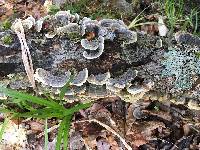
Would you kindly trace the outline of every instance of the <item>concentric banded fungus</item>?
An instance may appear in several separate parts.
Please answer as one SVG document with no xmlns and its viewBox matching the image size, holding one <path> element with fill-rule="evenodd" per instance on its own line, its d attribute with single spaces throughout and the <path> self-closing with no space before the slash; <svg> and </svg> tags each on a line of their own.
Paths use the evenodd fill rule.
<svg viewBox="0 0 200 150">
<path fill-rule="evenodd" d="M 134 71 L 130 69 L 118 78 L 110 78 L 106 84 L 106 88 L 114 92 L 118 92 L 128 86 L 133 79 L 137 76 L 137 72 L 139 71 L 135 70 Z"/>
<path fill-rule="evenodd" d="M 99 40 L 98 39 L 94 40 L 92 40 L 82 39 L 81 42 L 82 47 L 88 50 L 97 50 L 99 46 Z"/>
<path fill-rule="evenodd" d="M 104 47 L 104 38 L 100 36 L 98 39 L 98 42 L 93 40 L 94 41 L 88 41 L 87 39 L 83 40 L 82 41 L 83 47 L 87 48 L 86 51 L 83 52 L 83 56 L 87 59 L 93 59 L 97 58 L 103 53 Z"/>
<path fill-rule="evenodd" d="M 127 90 L 130 94 L 134 95 L 146 92 L 147 90 L 142 86 L 133 86 L 133 85 L 129 87 L 128 86 Z"/>
<path fill-rule="evenodd" d="M 117 39 L 121 40 L 121 42 L 122 40 L 124 44 L 129 44 L 133 43 L 137 41 L 137 33 L 133 31 L 127 30 L 129 29 L 121 28 L 115 31 L 115 32 Z"/>
<path fill-rule="evenodd" d="M 101 56 L 103 52 L 103 48 L 101 49 L 100 49 L 97 51 L 88 51 L 90 52 L 85 51 L 83 52 L 83 56 L 87 59 L 95 59 Z"/>
<path fill-rule="evenodd" d="M 178 43 L 188 44 L 193 45 L 200 45 L 200 38 L 189 33 L 185 32 L 179 32 L 175 33 L 175 38 Z"/>
<path fill-rule="evenodd" d="M 150 90 L 151 90 L 154 85 L 155 84 L 151 81 L 147 81 L 142 84 L 144 85 L 129 85 L 131 86 L 127 87 L 127 91 L 131 94 L 134 95 L 139 94 L 143 94 L 143 95 Z"/>
<path fill-rule="evenodd" d="M 121 91 L 122 89 L 115 86 L 113 82 L 109 82 L 109 80 L 106 84 L 106 89 L 110 90 L 112 92 L 117 93 Z"/>
<path fill-rule="evenodd" d="M 106 83 L 110 77 L 110 72 L 105 72 L 107 73 L 95 75 L 91 74 L 88 78 L 87 81 L 92 84 L 99 85 L 101 85 L 106 84 Z"/>
<path fill-rule="evenodd" d="M 87 94 L 91 97 L 96 98 L 102 98 L 106 96 L 104 95 L 109 95 L 110 93 L 105 87 L 104 85 L 100 85 L 90 84 L 87 90 Z"/>
<path fill-rule="evenodd" d="M 72 15 L 70 12 L 70 10 L 66 11 L 58 11 L 55 15 L 56 20 L 58 20 L 62 25 L 66 25 L 73 22 L 78 22 L 79 20 L 79 15 L 78 14 Z"/>
<path fill-rule="evenodd" d="M 89 18 L 85 17 L 81 20 L 80 24 L 81 22 L 81 34 L 84 35 L 88 32 L 95 32 L 93 33 L 98 32 L 99 26 L 98 25 L 98 21 L 96 20 L 92 20 Z"/>
<path fill-rule="evenodd" d="M 72 85 L 81 86 L 87 81 L 88 75 L 88 69 L 86 68 L 84 69 L 77 74 L 74 79 L 70 84 Z"/>
<path fill-rule="evenodd" d="M 34 74 L 35 80 L 38 80 L 36 81 L 40 82 L 45 85 L 53 87 L 63 87 L 70 78 L 71 73 L 69 71 L 64 74 L 66 75 L 55 76 L 53 75 L 49 72 L 41 68 L 37 68 L 36 71 L 35 76 Z"/>
<path fill-rule="evenodd" d="M 99 21 L 99 25 L 102 27 L 110 28 L 115 27 L 116 30 L 116 28 L 127 27 L 122 20 L 107 19 L 103 19 Z"/>
</svg>

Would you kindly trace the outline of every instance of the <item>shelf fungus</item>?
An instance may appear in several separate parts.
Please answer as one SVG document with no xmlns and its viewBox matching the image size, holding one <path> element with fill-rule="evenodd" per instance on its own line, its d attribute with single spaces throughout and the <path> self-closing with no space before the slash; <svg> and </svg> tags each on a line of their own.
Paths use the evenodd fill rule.
<svg viewBox="0 0 200 150">
<path fill-rule="evenodd" d="M 179 32 L 175 33 L 175 38 L 178 43 L 181 43 L 191 45 L 200 45 L 200 38 L 197 36 L 195 36 L 189 33 L 185 32 Z"/>
<path fill-rule="evenodd" d="M 86 68 L 85 67 L 82 71 L 78 72 L 77 76 L 76 74 L 73 80 L 70 84 L 73 85 L 77 86 L 81 86 L 87 81 L 88 75 L 88 69 Z"/>
<path fill-rule="evenodd" d="M 80 18 L 78 14 L 71 14 L 69 10 L 67 11 L 60 11 L 58 12 L 54 15 L 48 15 L 36 21 L 35 20 L 32 16 L 31 16 L 24 20 L 22 20 L 22 23 L 25 29 L 30 29 L 33 27 L 37 32 L 41 32 L 41 30 L 47 39 L 51 39 L 55 37 L 56 35 L 59 36 L 66 36 L 71 39 L 75 38 L 81 41 L 81 45 L 84 49 L 83 53 L 82 53 L 84 58 L 89 59 L 95 59 L 101 56 L 104 51 L 104 42 L 105 40 L 114 41 L 114 40 L 118 41 L 123 44 L 129 44 L 137 41 L 137 36 L 136 32 L 129 30 L 122 20 L 111 19 L 93 20 L 89 18 L 85 17 L 81 20 L 79 20 Z"/>
<path fill-rule="evenodd" d="M 59 24 L 66 25 L 73 22 L 78 22 L 80 17 L 79 16 L 78 14 L 72 15 L 70 12 L 70 10 L 66 11 L 58 11 L 55 15 L 56 20 L 57 20 L 61 23 Z"/>
<path fill-rule="evenodd" d="M 110 72 L 105 72 L 107 73 L 95 75 L 91 74 L 88 78 L 87 81 L 92 84 L 98 85 L 102 85 L 106 84 L 106 83 L 110 77 L 110 75 L 111 77 Z"/>
<path fill-rule="evenodd" d="M 152 88 L 154 85 L 155 84 L 151 81 L 147 81 L 142 84 L 144 85 L 131 85 L 128 87 L 127 88 L 127 92 L 128 92 L 133 95 L 143 95 L 141 97 L 147 92 L 152 89 Z"/>
<path fill-rule="evenodd" d="M 45 70 L 41 68 L 37 68 L 35 74 L 34 73 L 35 80 L 36 80 L 47 86 L 56 87 L 62 87 L 67 83 L 65 82 L 69 81 L 71 74 L 68 70 L 64 75 L 62 75 L 56 76 L 52 74 L 52 73 Z"/>
<path fill-rule="evenodd" d="M 81 42 L 82 47 L 85 49 L 87 49 L 83 52 L 83 56 L 87 59 L 94 59 L 100 57 L 104 50 L 104 40 L 108 40 L 112 41 L 115 39 L 119 41 L 122 41 L 123 44 L 128 44 L 133 43 L 137 41 L 137 36 L 136 32 L 129 30 L 127 26 L 125 25 L 123 21 L 119 20 L 109 19 L 104 19 L 99 21 L 95 20 L 92 20 L 89 18 L 84 17 L 82 21 L 81 22 L 81 33 L 84 37 L 85 34 L 87 37 L 86 39 L 82 39 Z M 94 52 L 93 53 L 94 50 L 98 50 Z"/>
<path fill-rule="evenodd" d="M 137 76 L 137 72 L 138 72 L 137 70 L 133 70 L 129 69 L 129 70 L 119 77 L 117 78 L 110 78 L 106 84 L 106 88 L 109 90 L 111 90 L 113 92 L 118 92 L 125 88 L 125 87 L 129 86 L 129 85 L 133 79 Z"/>
<path fill-rule="evenodd" d="M 91 41 L 86 39 L 82 39 L 81 41 L 81 45 L 86 49 L 83 53 L 83 56 L 87 59 L 93 59 L 97 58 L 103 53 L 104 49 L 104 38 L 100 36 L 99 38 L 95 40 L 91 40 Z"/>
</svg>

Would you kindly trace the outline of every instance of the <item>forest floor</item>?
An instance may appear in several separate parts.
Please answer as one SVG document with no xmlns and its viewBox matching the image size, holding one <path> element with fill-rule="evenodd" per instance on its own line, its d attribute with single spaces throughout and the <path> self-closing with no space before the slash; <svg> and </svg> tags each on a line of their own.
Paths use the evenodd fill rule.
<svg viewBox="0 0 200 150">
<path fill-rule="evenodd" d="M 119 150 L 123 149 L 144 150 L 178 150 L 189 149 L 196 150 L 200 149 L 200 110 L 191 109 L 182 104 L 176 104 L 166 101 L 162 102 L 152 99 L 141 99 L 134 103 L 125 102 L 118 97 L 111 97 L 109 98 L 101 98 L 87 106 L 80 106 L 85 109 L 72 110 L 76 113 L 69 115 L 71 120 L 67 122 L 67 117 L 64 118 L 65 122 L 55 117 L 46 119 L 34 117 L 14 117 L 9 113 L 4 112 L 0 113 L 0 138 L 3 139 L 0 145 L 0 150 L 29 149 L 37 150 L 50 149 L 48 150 L 60 149 L 62 136 L 64 145 L 68 140 L 68 149 L 73 150 L 83 150 L 87 149 L 96 150 Z M 187 32 L 197 37 L 200 36 L 200 16 L 198 8 L 200 4 L 197 0 L 192 2 L 185 0 L 143 0 L 139 1 L 123 0 L 69 0 L 65 1 L 59 0 L 39 0 L 35 1 L 29 0 L 0 0 L 0 21 L 1 25 L 5 30 L 9 29 L 16 18 L 26 19 L 30 15 L 37 19 L 50 14 L 54 14 L 61 10 L 65 11 L 70 10 L 72 14 L 77 13 L 82 17 L 88 17 L 96 20 L 100 20 L 106 18 L 118 19 L 123 20 L 126 25 L 133 31 L 140 32 L 154 36 L 161 36 L 158 22 L 161 15 L 165 26 L 168 32 L 163 36 L 170 36 L 179 31 Z M 66 108 L 73 108 L 78 102 L 64 104 Z M 68 124 L 69 128 L 69 132 L 65 131 L 64 126 L 61 130 L 61 124 Z M 0 80 L 6 75 L 0 71 Z M 1 100 L 0 102 L 3 106 L 5 100 Z M 15 100 L 20 99 L 20 97 L 15 97 Z M 166 32 L 164 27 L 162 33 Z M 60 146 L 58 145 L 59 139 L 60 137 Z M 16 105 L 9 105 L 10 108 Z M 5 42 L 10 42 L 7 38 Z M 69 135 L 69 139 L 65 138 Z"/>
</svg>

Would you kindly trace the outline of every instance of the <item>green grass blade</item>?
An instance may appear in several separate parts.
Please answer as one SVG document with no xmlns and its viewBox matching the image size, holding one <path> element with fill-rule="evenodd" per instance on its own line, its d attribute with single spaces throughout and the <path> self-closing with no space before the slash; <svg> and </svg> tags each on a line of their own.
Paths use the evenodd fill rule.
<svg viewBox="0 0 200 150">
<path fill-rule="evenodd" d="M 0 108 L 0 113 L 16 113 L 14 111 L 4 108 Z"/>
<path fill-rule="evenodd" d="M 72 72 L 70 76 L 70 78 L 67 82 L 62 88 L 59 96 L 61 101 L 64 97 L 66 92 L 69 88 L 70 86 L 70 81 L 71 83 L 74 77 L 74 73 Z"/>
<path fill-rule="evenodd" d="M 151 5 L 149 5 L 149 6 L 143 9 L 134 19 L 129 25 L 128 28 L 130 29 L 134 27 L 135 26 L 135 22 L 136 23 L 143 19 L 144 18 L 141 19 L 139 18 L 145 10 L 149 8 Z"/>
<path fill-rule="evenodd" d="M 27 101 L 22 101 L 21 103 L 24 108 L 30 111 L 36 111 L 36 109 L 34 109 L 31 105 L 27 104 Z"/>
<path fill-rule="evenodd" d="M 57 135 L 56 148 L 56 150 L 60 150 L 61 144 L 62 142 L 63 132 L 65 124 L 65 119 L 63 119 L 59 127 L 59 129 Z"/>
<path fill-rule="evenodd" d="M 52 102 L 51 100 L 51 102 L 45 99 L 30 95 L 31 94 L 28 94 L 16 91 L 10 89 L 4 88 L 0 86 L 0 92 L 1 92 L 13 98 L 21 99 L 22 100 L 31 102 L 37 104 L 53 108 L 54 109 L 59 109 L 63 110 L 65 108 L 63 107 L 57 103 L 56 102 Z"/>
<path fill-rule="evenodd" d="M 48 130 L 47 132 L 48 128 L 47 130 L 48 126 L 47 120 L 49 119 L 45 119 L 45 145 L 44 149 L 47 150 L 48 150 Z"/>
<path fill-rule="evenodd" d="M 63 149 L 66 150 L 67 150 L 68 145 L 69 133 L 70 127 L 72 116 L 73 115 L 68 115 L 70 116 L 66 116 L 65 119 L 65 127 L 63 133 L 64 131 L 63 136 Z"/>
<path fill-rule="evenodd" d="M 67 116 L 75 113 L 76 112 L 77 112 L 82 109 L 85 109 L 91 106 L 93 104 L 91 103 L 87 103 L 85 104 L 79 104 L 71 108 L 65 110 L 64 112 L 64 116 Z"/>
<path fill-rule="evenodd" d="M 42 108 L 44 109 L 40 109 L 28 112 L 23 113 L 19 113 L 15 116 L 18 117 L 22 117 L 29 118 L 27 117 L 40 118 L 46 118 L 59 117 L 57 118 L 63 117 L 63 112 L 61 111 L 55 110 L 51 108 Z"/>
<path fill-rule="evenodd" d="M 195 15 L 195 27 L 193 33 L 193 34 L 197 34 L 196 33 L 198 26 L 198 13 L 200 12 L 196 12 Z"/>
</svg>

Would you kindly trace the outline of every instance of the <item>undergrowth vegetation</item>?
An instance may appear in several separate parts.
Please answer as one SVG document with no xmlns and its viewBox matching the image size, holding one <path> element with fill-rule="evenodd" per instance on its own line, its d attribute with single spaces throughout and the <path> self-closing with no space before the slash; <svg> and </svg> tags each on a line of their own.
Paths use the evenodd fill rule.
<svg viewBox="0 0 200 150">
<path fill-rule="evenodd" d="M 79 111 L 80 109 L 84 109 L 90 107 L 91 103 L 82 104 L 78 104 L 70 108 L 65 108 L 65 107 L 60 99 L 60 101 L 56 100 L 56 101 L 47 97 L 48 98 L 42 98 L 25 93 L 20 92 L 2 87 L 0 85 L 0 92 L 5 94 L 8 98 L 7 100 L 3 101 L 0 108 L 0 112 L 3 113 L 9 114 L 10 117 L 4 120 L 4 122 L 1 128 L 0 135 L 1 140 L 8 120 L 12 118 L 35 118 L 44 119 L 46 120 L 45 131 L 45 136 L 47 136 L 47 119 L 50 119 L 54 117 L 60 120 L 61 120 L 57 135 L 56 146 L 56 150 L 60 150 L 62 146 L 61 146 L 63 142 L 63 150 L 67 150 L 70 125 L 71 120 L 74 114 L 75 113 Z M 48 139 L 49 138 L 45 137 L 45 146 L 47 150 L 47 145 Z M 60 97 L 62 100 L 62 95 Z"/>
<path fill-rule="evenodd" d="M 185 0 L 159 0 L 160 5 L 164 10 L 164 14 L 167 18 L 167 22 L 171 32 L 172 34 L 176 27 L 178 27 L 183 31 L 192 30 L 193 34 L 196 34 L 198 26 L 199 16 L 199 9 L 197 8 L 190 9 L 188 13 L 185 9 L 186 7 L 186 5 Z"/>
</svg>

